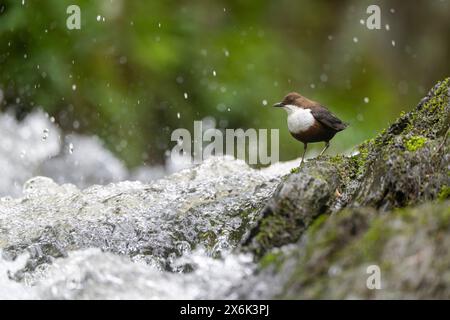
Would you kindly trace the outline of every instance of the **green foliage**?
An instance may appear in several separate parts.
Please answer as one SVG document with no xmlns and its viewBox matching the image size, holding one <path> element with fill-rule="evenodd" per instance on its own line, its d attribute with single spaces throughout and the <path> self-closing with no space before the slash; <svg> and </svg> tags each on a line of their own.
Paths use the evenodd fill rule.
<svg viewBox="0 0 450 320">
<path fill-rule="evenodd" d="M 280 153 L 282 161 L 300 156 L 301 147 L 288 133 L 283 112 L 268 107 L 290 91 L 297 91 L 328 106 L 340 117 L 352 125 L 332 141 L 333 150 L 344 150 L 364 140 L 392 120 L 405 105 L 413 105 L 436 79 L 442 77 L 449 60 L 448 40 L 450 29 L 441 27 L 449 15 L 433 18 L 432 24 L 422 16 L 430 4 L 425 3 L 412 7 L 398 2 L 395 20 L 400 24 L 412 20 L 418 23 L 395 29 L 397 43 L 406 45 L 405 50 L 391 46 L 392 35 L 384 31 L 369 31 L 358 23 L 366 14 L 366 4 L 351 0 L 339 2 L 295 1 L 208 1 L 196 2 L 103 0 L 95 1 L 79 0 L 75 1 L 61 0 L 30 1 L 0 0 L 0 89 L 3 93 L 2 110 L 13 108 L 21 118 L 32 109 L 40 107 L 56 118 L 57 122 L 64 130 L 97 135 L 130 166 L 164 162 L 164 152 L 174 146 L 169 137 L 173 129 L 183 127 L 192 130 L 193 121 L 213 116 L 219 128 L 280 128 Z M 82 30 L 66 30 L 66 7 L 75 3 L 81 7 Z M 420 47 L 408 48 L 407 43 L 426 43 L 418 40 L 427 35 L 426 55 Z M 364 97 L 371 99 L 365 104 Z"/>
</svg>

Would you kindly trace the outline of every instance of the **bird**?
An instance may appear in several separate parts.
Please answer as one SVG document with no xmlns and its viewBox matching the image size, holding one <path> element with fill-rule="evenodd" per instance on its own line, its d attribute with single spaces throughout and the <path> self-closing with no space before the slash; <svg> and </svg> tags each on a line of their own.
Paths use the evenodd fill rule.
<svg viewBox="0 0 450 320">
<path fill-rule="evenodd" d="M 331 139 L 339 132 L 347 128 L 348 124 L 343 122 L 335 115 L 329 111 L 326 107 L 315 101 L 309 99 L 295 92 L 291 92 L 284 97 L 282 101 L 272 106 L 282 108 L 288 113 L 287 123 L 290 134 L 296 139 L 304 144 L 304 149 L 301 161 L 299 166 L 303 165 L 308 143 L 325 142 L 325 146 L 318 156 L 321 156 L 329 148 Z"/>
</svg>

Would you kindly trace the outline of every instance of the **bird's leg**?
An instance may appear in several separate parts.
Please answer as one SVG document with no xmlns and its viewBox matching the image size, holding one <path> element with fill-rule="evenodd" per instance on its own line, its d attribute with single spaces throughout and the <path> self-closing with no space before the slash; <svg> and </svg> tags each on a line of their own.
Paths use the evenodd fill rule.
<svg viewBox="0 0 450 320">
<path fill-rule="evenodd" d="M 328 149 L 330 145 L 329 141 L 327 141 L 324 148 L 319 155 L 320 156 L 322 156 L 324 152 Z"/>
<path fill-rule="evenodd" d="M 307 143 L 304 143 L 304 150 L 302 156 L 302 158 L 300 164 L 299 168 L 300 167 L 301 167 L 304 161 L 305 156 L 307 148 Z"/>
</svg>

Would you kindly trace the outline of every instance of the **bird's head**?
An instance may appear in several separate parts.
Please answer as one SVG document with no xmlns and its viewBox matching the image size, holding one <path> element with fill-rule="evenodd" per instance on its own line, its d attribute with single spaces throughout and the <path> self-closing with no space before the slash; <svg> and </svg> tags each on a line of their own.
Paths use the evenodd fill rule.
<svg viewBox="0 0 450 320">
<path fill-rule="evenodd" d="M 280 107 L 284 109 L 289 112 L 293 111 L 297 108 L 304 108 L 306 99 L 301 95 L 295 92 L 293 92 L 286 95 L 281 102 L 274 104 L 273 107 Z"/>
</svg>

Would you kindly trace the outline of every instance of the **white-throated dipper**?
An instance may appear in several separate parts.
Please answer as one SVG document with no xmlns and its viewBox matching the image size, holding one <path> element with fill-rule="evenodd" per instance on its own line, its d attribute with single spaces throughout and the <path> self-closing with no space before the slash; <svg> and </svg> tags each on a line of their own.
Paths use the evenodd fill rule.
<svg viewBox="0 0 450 320">
<path fill-rule="evenodd" d="M 308 99 L 297 93 L 293 92 L 285 96 L 282 102 L 278 103 L 272 106 L 284 108 L 288 114 L 287 122 L 289 131 L 294 138 L 304 143 L 304 150 L 301 161 L 300 167 L 303 163 L 308 143 L 321 142 L 325 142 L 325 146 L 319 156 L 323 154 L 330 145 L 330 140 L 334 137 L 336 133 L 345 129 L 348 125 L 340 120 L 325 107 L 317 102 Z"/>
</svg>

